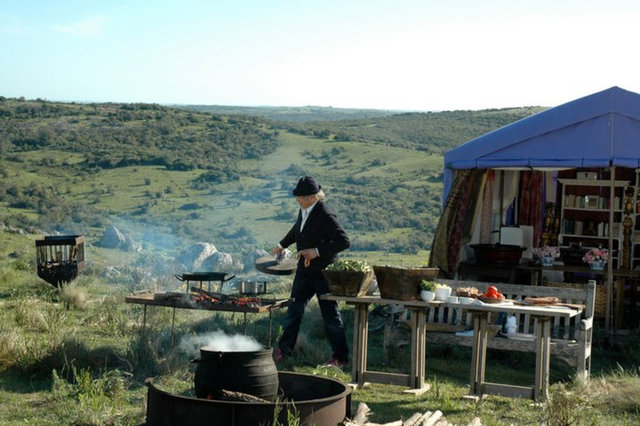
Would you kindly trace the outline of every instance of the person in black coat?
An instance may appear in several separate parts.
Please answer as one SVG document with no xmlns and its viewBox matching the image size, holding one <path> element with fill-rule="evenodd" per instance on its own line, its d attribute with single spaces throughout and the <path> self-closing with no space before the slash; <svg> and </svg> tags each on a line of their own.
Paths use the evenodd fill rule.
<svg viewBox="0 0 640 426">
<path fill-rule="evenodd" d="M 350 243 L 348 236 L 335 215 L 324 202 L 324 194 L 321 187 L 310 177 L 304 177 L 299 180 L 293 192 L 300 209 L 296 222 L 285 236 L 273 250 L 273 255 L 278 255 L 286 248 L 295 243 L 298 251 L 298 262 L 291 292 L 292 303 L 288 307 L 283 326 L 283 333 L 276 352 L 276 362 L 291 354 L 295 345 L 306 305 L 314 295 L 321 295 L 329 292 L 328 285 L 321 272 L 325 268 L 337 259 L 337 254 L 349 247 Z M 324 365 L 344 366 L 348 361 L 348 351 L 343 321 L 336 301 L 319 300 L 319 306 L 324 320 L 326 336 L 332 348 L 333 356 Z"/>
</svg>

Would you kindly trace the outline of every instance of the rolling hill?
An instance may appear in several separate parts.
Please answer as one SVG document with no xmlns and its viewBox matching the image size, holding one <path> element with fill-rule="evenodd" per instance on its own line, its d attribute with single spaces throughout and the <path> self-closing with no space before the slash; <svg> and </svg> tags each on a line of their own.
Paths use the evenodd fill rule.
<svg viewBox="0 0 640 426">
<path fill-rule="evenodd" d="M 291 123 L 242 114 L 221 114 L 146 104 L 80 104 L 0 98 L 0 176 L 0 220 L 10 225 L 50 232 L 79 233 L 94 241 L 111 224 L 129 231 L 142 247 L 163 247 L 169 250 L 194 241 L 212 241 L 220 250 L 238 254 L 256 247 L 271 248 L 290 226 L 298 209 L 289 191 L 301 175 L 314 175 L 326 189 L 329 205 L 335 210 L 352 238 L 351 254 L 367 257 L 392 253 L 405 257 L 416 256 L 424 260 L 440 213 L 441 199 L 442 153 L 471 138 L 541 110 L 536 108 L 430 113 L 405 113 L 364 119 Z"/>
</svg>

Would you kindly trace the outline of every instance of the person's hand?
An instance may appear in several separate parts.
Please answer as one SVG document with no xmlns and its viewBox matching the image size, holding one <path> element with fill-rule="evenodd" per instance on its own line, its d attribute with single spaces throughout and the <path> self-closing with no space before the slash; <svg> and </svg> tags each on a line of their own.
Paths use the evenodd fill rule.
<svg viewBox="0 0 640 426">
<path fill-rule="evenodd" d="M 315 248 L 310 248 L 312 249 L 305 249 L 298 252 L 298 260 L 300 257 L 304 257 L 304 262 L 305 268 L 309 266 L 312 259 L 313 259 L 319 256 Z"/>
<path fill-rule="evenodd" d="M 278 256 L 282 253 L 284 249 L 283 249 L 279 246 L 275 246 L 272 251 L 272 255 L 277 257 Z"/>
</svg>

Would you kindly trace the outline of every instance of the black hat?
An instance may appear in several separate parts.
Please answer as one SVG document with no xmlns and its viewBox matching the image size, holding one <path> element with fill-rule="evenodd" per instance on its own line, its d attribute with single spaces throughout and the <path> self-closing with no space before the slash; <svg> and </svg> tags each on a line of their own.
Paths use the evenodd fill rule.
<svg viewBox="0 0 640 426">
<path fill-rule="evenodd" d="M 293 192 L 293 196 L 305 196 L 315 194 L 319 192 L 321 188 L 321 186 L 317 184 L 313 178 L 308 176 L 305 176 L 299 180 Z"/>
</svg>

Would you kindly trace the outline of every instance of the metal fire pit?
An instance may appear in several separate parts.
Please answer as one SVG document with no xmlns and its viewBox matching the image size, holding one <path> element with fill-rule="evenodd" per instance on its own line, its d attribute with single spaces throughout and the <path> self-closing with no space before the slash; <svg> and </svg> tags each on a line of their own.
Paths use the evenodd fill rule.
<svg viewBox="0 0 640 426">
<path fill-rule="evenodd" d="M 60 236 L 54 235 L 35 240 L 37 260 L 37 272 L 38 276 L 54 286 L 59 287 L 74 280 L 85 268 L 84 247 L 84 237 L 80 235 L 66 235 Z"/>
<path fill-rule="evenodd" d="M 224 401 L 194 398 L 173 394 L 160 390 L 154 386 L 152 377 L 145 380 L 148 387 L 147 425 L 176 425 L 193 426 L 217 424 L 237 426 L 258 425 L 272 425 L 275 409 L 280 408 L 278 423 L 287 424 L 287 412 L 296 413 L 300 417 L 300 425 L 334 426 L 351 416 L 351 389 L 338 380 L 307 374 L 288 372 L 278 372 L 281 400 L 271 403 Z"/>
</svg>

